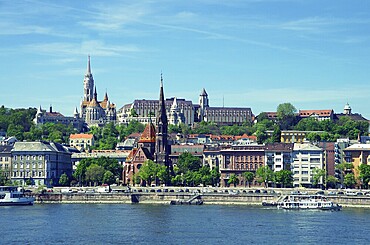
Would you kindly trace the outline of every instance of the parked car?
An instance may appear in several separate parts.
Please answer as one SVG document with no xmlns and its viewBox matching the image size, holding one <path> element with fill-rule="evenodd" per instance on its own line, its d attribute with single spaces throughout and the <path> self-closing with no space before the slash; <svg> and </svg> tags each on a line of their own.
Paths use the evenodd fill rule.
<svg viewBox="0 0 370 245">
<path fill-rule="evenodd" d="M 319 195 L 324 195 L 325 194 L 324 191 L 318 191 L 314 194 Z"/>
<path fill-rule="evenodd" d="M 355 191 L 346 191 L 345 195 L 350 196 L 356 196 L 357 195 Z"/>
</svg>

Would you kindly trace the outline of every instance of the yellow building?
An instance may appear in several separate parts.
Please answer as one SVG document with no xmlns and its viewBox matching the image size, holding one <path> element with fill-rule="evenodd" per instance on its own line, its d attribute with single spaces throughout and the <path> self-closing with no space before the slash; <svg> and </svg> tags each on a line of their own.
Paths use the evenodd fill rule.
<svg viewBox="0 0 370 245">
<path fill-rule="evenodd" d="M 313 133 L 320 134 L 324 132 L 322 131 L 308 131 L 290 130 L 282 130 L 281 133 L 281 140 L 280 138 L 281 143 L 303 143 L 307 141 L 306 138 L 309 133 Z M 267 135 L 270 136 L 273 134 L 273 131 L 266 131 Z"/>
<path fill-rule="evenodd" d="M 357 178 L 359 176 L 359 172 L 358 168 L 361 164 L 365 164 L 370 165 L 370 144 L 354 144 L 344 149 L 346 162 L 351 163 L 353 164 L 355 177 Z"/>
</svg>

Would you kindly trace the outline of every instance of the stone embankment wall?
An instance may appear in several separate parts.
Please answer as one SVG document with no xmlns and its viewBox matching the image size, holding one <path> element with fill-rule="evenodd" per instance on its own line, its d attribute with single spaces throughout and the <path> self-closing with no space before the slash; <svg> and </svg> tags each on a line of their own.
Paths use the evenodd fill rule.
<svg viewBox="0 0 370 245">
<path fill-rule="evenodd" d="M 168 204 L 173 200 L 188 200 L 196 195 L 192 193 L 105 193 L 83 194 L 65 194 L 48 193 L 44 194 L 36 194 L 36 203 L 125 203 L 129 204 L 132 203 Z M 204 204 L 218 204 L 261 205 L 263 201 L 277 201 L 280 195 L 276 194 L 237 194 L 233 195 L 221 193 L 204 193 L 200 195 Z M 354 207 L 370 207 L 370 197 L 365 196 L 361 197 L 355 196 L 328 196 L 328 199 L 343 206 Z"/>
</svg>

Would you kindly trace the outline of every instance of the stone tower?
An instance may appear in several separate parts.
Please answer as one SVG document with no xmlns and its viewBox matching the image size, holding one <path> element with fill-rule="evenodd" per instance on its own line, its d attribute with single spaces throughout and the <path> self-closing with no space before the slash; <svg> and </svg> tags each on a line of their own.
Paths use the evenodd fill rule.
<svg viewBox="0 0 370 245">
<path fill-rule="evenodd" d="M 169 149 L 167 135 L 168 137 L 168 123 L 166 111 L 164 95 L 163 86 L 163 80 L 162 75 L 161 73 L 160 91 L 159 106 L 158 111 L 156 117 L 156 139 L 154 159 L 156 163 L 165 165 L 167 168 L 169 173 L 171 168 L 169 158 Z"/>
<path fill-rule="evenodd" d="M 348 102 L 347 103 L 344 107 L 344 114 L 347 115 L 351 115 L 351 108 Z"/>
<path fill-rule="evenodd" d="M 205 111 L 208 106 L 209 108 L 209 102 L 208 95 L 204 87 L 199 97 L 199 103 L 200 107 L 199 112 L 199 120 L 202 121 L 204 120 L 205 115 Z"/>
<path fill-rule="evenodd" d="M 90 56 L 88 56 L 87 72 L 86 73 L 84 77 L 84 96 L 83 100 L 86 101 L 92 101 L 93 97 L 94 87 L 94 81 L 93 76 L 91 72 L 90 61 Z"/>
</svg>

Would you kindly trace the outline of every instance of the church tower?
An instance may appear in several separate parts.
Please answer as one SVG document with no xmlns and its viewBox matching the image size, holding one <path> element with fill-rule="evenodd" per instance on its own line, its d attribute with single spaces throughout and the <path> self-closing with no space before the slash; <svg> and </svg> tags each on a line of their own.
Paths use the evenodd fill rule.
<svg viewBox="0 0 370 245">
<path fill-rule="evenodd" d="M 164 164 L 167 168 L 169 174 L 171 169 L 169 158 L 169 149 L 167 135 L 168 137 L 168 121 L 167 119 L 165 103 L 163 87 L 163 80 L 162 75 L 161 73 L 160 91 L 159 106 L 158 111 L 156 117 L 156 138 L 155 151 L 155 155 L 154 159 L 156 163 L 160 164 Z"/>
<path fill-rule="evenodd" d="M 208 106 L 209 108 L 209 102 L 208 95 L 204 87 L 199 97 L 199 106 L 200 104 L 199 119 L 201 121 L 203 121 L 205 116 L 205 111 Z"/>
<path fill-rule="evenodd" d="M 94 81 L 93 76 L 91 72 L 90 61 L 90 56 L 88 56 L 87 72 L 86 73 L 84 77 L 84 96 L 83 100 L 86 101 L 92 101 L 93 97 L 94 87 Z"/>
</svg>

